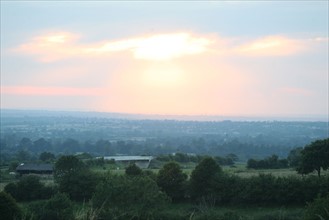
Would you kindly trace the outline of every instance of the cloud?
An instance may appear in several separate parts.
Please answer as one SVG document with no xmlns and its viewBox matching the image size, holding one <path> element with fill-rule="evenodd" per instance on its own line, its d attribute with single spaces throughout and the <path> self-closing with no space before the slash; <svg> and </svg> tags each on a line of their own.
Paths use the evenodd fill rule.
<svg viewBox="0 0 329 220">
<path fill-rule="evenodd" d="M 241 39 L 233 38 L 223 38 L 216 35 L 199 35 L 191 33 L 183 32 L 150 35 L 137 37 L 133 37 L 119 40 L 106 40 L 102 42 L 96 42 L 88 44 L 84 44 L 77 42 L 81 38 L 79 35 L 68 32 L 56 32 L 42 35 L 34 38 L 29 42 L 23 44 L 14 49 L 14 52 L 24 54 L 32 55 L 42 62 L 51 62 L 71 58 L 102 57 L 124 52 L 129 54 L 134 58 L 138 60 L 159 61 L 166 61 L 188 56 L 211 52 L 224 56 L 289 56 L 301 53 L 311 48 L 316 44 L 329 42 L 327 37 L 317 37 L 309 39 L 297 39 L 279 35 L 267 36 L 247 42 L 242 42 Z"/>
<path fill-rule="evenodd" d="M 238 54 L 246 56 L 284 56 L 293 55 L 301 52 L 306 49 L 306 45 L 304 41 L 297 39 L 290 38 L 282 36 L 267 36 L 238 46 L 233 50 Z"/>
<path fill-rule="evenodd" d="M 79 55 L 83 52 L 82 48 L 74 44 L 80 36 L 67 32 L 57 32 L 55 33 L 51 33 L 35 37 L 29 42 L 23 44 L 13 49 L 14 52 L 31 55 L 35 56 L 39 61 L 44 62 L 50 62 L 70 57 Z"/>
<path fill-rule="evenodd" d="M 1 94 L 15 95 L 32 96 L 98 96 L 102 94 L 103 94 L 104 90 L 97 88 L 83 88 L 61 87 L 46 87 L 24 86 L 2 86 L 1 89 Z"/>
<path fill-rule="evenodd" d="M 202 53 L 206 51 L 208 46 L 212 43 L 212 40 L 205 37 L 201 37 L 195 36 L 190 33 L 180 32 L 182 33 L 159 34 L 148 36 L 112 41 L 106 41 L 102 43 L 86 44 L 78 44 L 77 42 L 78 36 L 68 32 L 62 32 L 58 33 L 52 33 L 36 37 L 30 42 L 21 45 L 13 50 L 16 52 L 27 54 L 35 55 L 39 61 L 45 62 L 49 62 L 72 57 L 98 56 L 109 55 L 118 52 L 130 52 L 135 59 L 152 60 L 158 61 L 169 60 L 189 55 L 193 55 Z"/>
</svg>

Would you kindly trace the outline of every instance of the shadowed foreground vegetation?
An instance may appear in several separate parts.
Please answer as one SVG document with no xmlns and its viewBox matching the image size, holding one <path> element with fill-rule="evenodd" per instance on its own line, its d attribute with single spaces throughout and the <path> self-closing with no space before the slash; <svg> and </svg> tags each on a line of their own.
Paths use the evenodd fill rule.
<svg viewBox="0 0 329 220">
<path fill-rule="evenodd" d="M 54 184 L 46 184 L 36 175 L 21 176 L 17 181 L 13 181 L 6 185 L 0 195 L 0 219 L 28 219 L 32 220 L 55 219 L 115 219 L 119 220 L 132 219 L 164 220 L 168 219 L 197 220 L 201 219 L 238 220 L 244 219 L 249 220 L 267 219 L 290 220 L 321 220 L 329 218 L 329 176 L 324 172 L 320 175 L 305 175 L 314 171 L 318 172 L 328 168 L 326 158 L 315 160 L 311 156 L 317 156 L 317 152 L 325 153 L 328 147 L 327 140 L 315 142 L 305 147 L 305 151 L 301 150 L 301 158 L 297 166 L 297 170 L 302 176 L 277 176 L 262 173 L 243 177 L 235 174 L 228 169 L 223 169 L 218 158 L 204 156 L 191 171 L 188 175 L 184 172 L 179 164 L 173 161 L 166 162 L 157 172 L 142 170 L 134 164 L 130 164 L 125 170 L 119 174 L 110 170 L 96 171 L 90 167 L 104 166 L 104 160 L 99 159 L 95 161 L 80 159 L 76 156 L 71 155 L 63 156 L 56 160 L 54 170 Z M 274 161 L 278 161 L 277 158 L 270 157 Z M 305 165 L 304 160 L 311 164 Z"/>
</svg>

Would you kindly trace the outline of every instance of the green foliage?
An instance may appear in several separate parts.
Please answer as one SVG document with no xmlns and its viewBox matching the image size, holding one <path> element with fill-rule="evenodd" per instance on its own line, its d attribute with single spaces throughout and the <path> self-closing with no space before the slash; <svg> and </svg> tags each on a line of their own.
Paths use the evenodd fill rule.
<svg viewBox="0 0 329 220">
<path fill-rule="evenodd" d="M 301 151 L 304 149 L 301 147 L 297 147 L 299 148 L 292 149 L 289 153 L 288 158 L 287 156 L 288 163 L 290 167 L 298 167 L 301 161 Z"/>
<path fill-rule="evenodd" d="M 308 220 L 324 220 L 329 219 L 329 194 L 325 197 L 320 197 L 316 198 L 313 202 L 308 204 L 306 208 L 305 215 L 304 213 L 303 219 Z"/>
<path fill-rule="evenodd" d="M 88 170 L 84 170 L 86 171 L 79 171 L 70 175 L 66 175 L 62 177 L 59 183 L 59 191 L 63 193 L 67 193 L 72 200 L 78 201 L 89 200 L 92 196 L 96 188 L 96 186 L 99 180 L 100 179 L 98 175 Z"/>
<path fill-rule="evenodd" d="M 297 172 L 303 174 L 307 174 L 313 172 L 315 169 L 320 177 L 321 169 L 325 170 L 329 168 L 329 138 L 321 140 L 318 140 L 305 147 L 301 152 L 301 161 L 297 169 Z"/>
<path fill-rule="evenodd" d="M 278 157 L 277 155 L 273 155 L 271 156 L 266 158 L 262 160 L 249 159 L 247 163 L 247 168 L 260 169 L 274 169 L 287 168 L 288 166 L 288 160 L 286 159 L 278 159 Z"/>
<path fill-rule="evenodd" d="M 167 196 L 161 192 L 159 188 L 154 181 L 147 177 L 142 176 L 130 177 L 123 175 L 119 176 L 115 175 L 108 175 L 105 180 L 98 185 L 95 193 L 92 199 L 92 201 L 94 208 L 101 208 L 102 211 L 101 216 L 105 219 L 130 219 L 134 218 L 141 219 L 151 219 L 155 212 L 168 202 Z"/>
<path fill-rule="evenodd" d="M 0 219 L 6 220 L 7 219 L 13 219 L 20 218 L 22 213 L 16 202 L 12 196 L 3 191 L 1 191 L 0 194 Z"/>
<path fill-rule="evenodd" d="M 53 187 L 48 187 L 44 185 L 40 182 L 40 178 L 37 176 L 30 175 L 28 176 L 24 176 L 16 183 L 9 183 L 9 184 L 5 186 L 4 190 L 8 193 L 12 195 L 17 201 L 29 201 L 41 199 L 45 199 L 49 198 L 53 195 L 54 191 Z"/>
<path fill-rule="evenodd" d="M 162 169 L 160 169 L 158 174 L 157 177 L 157 183 L 160 188 L 170 197 L 171 197 L 172 201 L 180 201 L 184 199 L 186 184 L 187 174 L 183 173 L 178 164 L 174 162 L 170 162 L 166 164 L 165 164 Z"/>
<path fill-rule="evenodd" d="M 234 165 L 234 161 L 233 157 L 229 156 L 225 157 L 221 157 L 218 156 L 214 157 L 214 158 L 218 164 L 223 166 L 227 165 L 231 166 L 229 165 Z"/>
<path fill-rule="evenodd" d="M 19 162 L 17 161 L 11 161 L 8 169 L 9 172 L 15 172 L 17 167 L 19 164 Z"/>
<path fill-rule="evenodd" d="M 131 176 L 137 176 L 142 174 L 142 170 L 134 163 L 131 163 L 130 165 L 126 167 L 125 172 L 126 175 Z"/>
<path fill-rule="evenodd" d="M 49 152 L 44 152 L 40 154 L 39 159 L 42 161 L 53 161 L 55 159 L 55 155 Z"/>
<path fill-rule="evenodd" d="M 221 174 L 223 173 L 221 168 L 212 157 L 206 157 L 198 164 L 192 172 L 190 182 L 190 189 L 191 197 L 194 199 L 199 199 L 202 197 L 206 197 L 211 195 L 215 193 L 216 184 L 216 179 L 220 178 Z"/>
<path fill-rule="evenodd" d="M 81 161 L 76 157 L 72 155 L 67 155 L 69 156 L 63 156 L 59 158 L 55 164 L 54 171 L 54 175 L 55 181 L 60 182 L 63 177 L 71 175 L 77 172 L 83 171 L 87 169 L 84 163 Z"/>
<path fill-rule="evenodd" d="M 29 207 L 31 214 L 35 219 L 42 220 L 66 220 L 73 219 L 74 215 L 73 214 L 73 204 L 70 200 L 66 194 L 61 193 L 57 193 L 47 201 L 38 201 L 30 204 Z"/>
<path fill-rule="evenodd" d="M 84 164 L 84 163 L 74 156 L 62 156 L 55 164 L 55 179 L 59 186 L 59 191 L 68 194 L 72 200 L 81 201 L 90 199 L 95 190 L 97 183 L 99 179 L 97 175 L 90 171 Z"/>
</svg>

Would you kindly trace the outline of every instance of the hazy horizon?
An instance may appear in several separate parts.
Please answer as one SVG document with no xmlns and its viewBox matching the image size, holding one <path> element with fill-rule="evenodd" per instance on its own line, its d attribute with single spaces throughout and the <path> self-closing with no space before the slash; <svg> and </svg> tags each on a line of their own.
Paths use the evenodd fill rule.
<svg viewBox="0 0 329 220">
<path fill-rule="evenodd" d="M 12 109 L 0 108 L 1 117 L 21 117 L 30 116 L 34 117 L 39 116 L 58 116 L 81 117 L 113 118 L 133 120 L 170 120 L 193 121 L 224 121 L 228 120 L 235 121 L 306 121 L 304 122 L 310 121 L 311 122 L 316 121 L 329 122 L 329 115 L 180 115 L 166 114 L 136 114 L 121 112 L 109 112 L 95 111 L 73 110 L 69 110 L 61 109 L 63 110 L 41 109 Z"/>
<path fill-rule="evenodd" d="M 264 2 L 254 1 L 165 2 L 159 1 L 152 2 L 82 1 L 67 2 L 59 1 L 1 1 L 1 109 L 40 109 L 56 111 L 110 112 L 115 113 L 168 116 L 213 117 L 223 116 L 227 117 L 322 118 L 328 119 L 328 102 L 329 98 L 328 81 L 328 1 L 268 1 Z"/>
</svg>

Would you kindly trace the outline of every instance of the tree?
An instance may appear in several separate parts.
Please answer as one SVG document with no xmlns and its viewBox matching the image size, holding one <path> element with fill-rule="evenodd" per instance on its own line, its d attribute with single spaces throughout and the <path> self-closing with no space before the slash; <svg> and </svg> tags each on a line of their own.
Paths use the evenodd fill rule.
<svg viewBox="0 0 329 220">
<path fill-rule="evenodd" d="M 125 172 L 126 175 L 131 176 L 137 176 L 142 174 L 142 170 L 134 163 L 131 163 L 130 165 L 126 167 Z"/>
<path fill-rule="evenodd" d="M 69 195 L 71 199 L 79 201 L 83 201 L 85 199 L 90 199 L 95 190 L 98 180 L 98 176 L 89 170 L 84 164 L 84 163 L 74 156 L 62 156 L 55 164 L 55 169 L 54 173 L 56 182 L 59 184 L 59 191 L 65 193 Z"/>
<path fill-rule="evenodd" d="M 85 170 L 86 168 L 86 167 L 82 161 L 81 161 L 76 157 L 72 155 L 68 155 L 70 156 L 63 156 L 59 158 L 55 164 L 54 171 L 54 177 L 57 182 L 61 180 L 64 176 L 73 174 L 79 171 Z"/>
<path fill-rule="evenodd" d="M 307 174 L 313 172 L 314 170 L 317 171 L 318 176 L 320 177 L 321 171 L 321 169 L 325 170 L 328 169 L 329 165 L 329 138 L 321 140 L 318 140 L 305 147 L 301 152 L 301 161 L 297 169 L 297 172 L 303 174 Z"/>
<path fill-rule="evenodd" d="M 19 207 L 16 202 L 11 195 L 3 191 L 1 191 L 0 194 L 0 219 L 19 219 L 21 215 L 21 211 Z"/>
<path fill-rule="evenodd" d="M 227 155 L 226 154 L 226 158 L 230 158 L 233 162 L 235 162 L 239 160 L 238 156 L 235 154 L 231 153 Z"/>
<path fill-rule="evenodd" d="M 63 193 L 66 193 L 72 200 L 79 201 L 89 200 L 92 196 L 95 191 L 99 178 L 99 176 L 88 169 L 87 170 L 79 171 L 75 173 L 68 175 L 63 176 L 59 182 L 59 191 Z"/>
<path fill-rule="evenodd" d="M 81 151 L 80 150 L 80 144 L 77 140 L 69 138 L 67 139 L 63 142 L 61 147 L 64 151 L 73 153 Z"/>
<path fill-rule="evenodd" d="M 44 152 L 40 154 L 39 159 L 42 161 L 51 161 L 55 159 L 55 155 L 49 152 Z"/>
<path fill-rule="evenodd" d="M 292 149 L 289 153 L 288 158 L 287 156 L 288 162 L 290 167 L 298 167 L 299 164 L 301 160 L 301 151 L 304 149 L 301 147 L 297 147 L 299 148 Z"/>
<path fill-rule="evenodd" d="M 212 157 L 205 157 L 195 168 L 192 172 L 191 177 L 190 183 L 191 193 L 192 198 L 196 199 L 198 198 L 210 196 L 214 194 L 215 193 L 214 191 L 216 187 L 216 178 L 217 178 L 222 174 L 222 170 L 221 168 Z"/>
<path fill-rule="evenodd" d="M 30 153 L 26 150 L 19 150 L 16 154 L 17 160 L 21 162 L 26 162 L 30 160 L 31 158 L 31 157 Z"/>
<path fill-rule="evenodd" d="M 109 174 L 97 187 L 96 191 L 92 199 L 93 206 L 98 209 L 101 208 L 101 217 L 106 216 L 106 219 L 148 219 L 168 202 L 168 197 L 163 193 L 160 190 L 156 183 L 151 179 L 144 176 L 128 177 L 125 175 L 113 175 Z"/>
<path fill-rule="evenodd" d="M 158 174 L 157 177 L 157 183 L 160 188 L 170 197 L 171 197 L 173 201 L 179 201 L 183 199 L 185 194 L 185 190 L 187 175 L 183 173 L 178 164 L 174 162 L 170 162 L 166 164 L 165 164 L 162 169 L 160 169 Z"/>
<path fill-rule="evenodd" d="M 19 145 L 19 149 L 25 149 L 23 150 L 31 149 L 31 148 L 33 144 L 31 140 L 28 138 L 24 137 L 20 140 Z"/>
<path fill-rule="evenodd" d="M 34 152 L 39 152 L 44 151 L 51 150 L 52 146 L 51 142 L 48 141 L 43 138 L 41 138 L 33 142 L 33 146 L 32 148 Z"/>
</svg>

